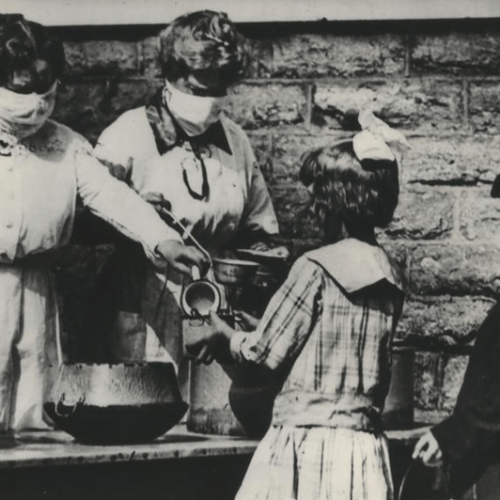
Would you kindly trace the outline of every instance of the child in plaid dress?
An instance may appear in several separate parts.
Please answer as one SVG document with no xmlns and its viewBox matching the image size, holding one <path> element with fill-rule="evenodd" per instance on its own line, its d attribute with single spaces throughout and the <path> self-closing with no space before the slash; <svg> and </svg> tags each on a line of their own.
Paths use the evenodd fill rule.
<svg viewBox="0 0 500 500">
<path fill-rule="evenodd" d="M 386 440 L 381 429 L 381 415 L 390 380 L 392 337 L 403 306 L 402 282 L 399 271 L 376 241 L 374 228 L 390 223 L 397 204 L 399 191 L 398 163 L 394 154 L 396 144 L 405 145 L 404 138 L 370 114 L 364 121 L 371 125 L 352 139 L 309 152 L 304 158 L 300 174 L 311 195 L 313 209 L 322 228 L 326 245 L 299 258 L 293 266 L 286 281 L 272 299 L 255 331 L 250 333 L 236 332 L 214 314 L 210 317 L 212 332 L 190 347 L 198 350 L 198 362 L 209 362 L 214 357 L 222 361 L 225 355 L 244 365 L 257 364 L 265 367 L 271 376 L 280 380 L 281 389 L 275 400 L 271 427 L 259 445 L 237 496 L 237 500 L 392 500 L 393 491 Z"/>
</svg>

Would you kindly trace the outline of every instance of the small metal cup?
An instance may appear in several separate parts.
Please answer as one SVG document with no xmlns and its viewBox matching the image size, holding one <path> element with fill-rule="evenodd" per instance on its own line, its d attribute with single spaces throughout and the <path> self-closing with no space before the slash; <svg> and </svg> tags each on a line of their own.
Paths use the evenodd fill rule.
<svg viewBox="0 0 500 500">
<path fill-rule="evenodd" d="M 200 279 L 200 275 L 197 268 L 193 267 L 192 271 L 193 281 L 183 289 L 181 297 L 181 306 L 186 316 L 192 318 L 208 317 L 209 313 L 219 309 L 221 301 L 221 296 L 219 290 L 215 284 L 208 280 L 204 279 Z"/>
</svg>

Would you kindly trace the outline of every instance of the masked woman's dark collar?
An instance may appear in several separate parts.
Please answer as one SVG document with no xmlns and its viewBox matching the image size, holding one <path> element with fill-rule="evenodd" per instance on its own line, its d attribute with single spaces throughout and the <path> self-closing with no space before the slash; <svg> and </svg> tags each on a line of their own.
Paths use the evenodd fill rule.
<svg viewBox="0 0 500 500">
<path fill-rule="evenodd" d="M 233 154 L 227 138 L 225 130 L 220 120 L 214 123 L 202 134 L 197 136 L 191 137 L 187 135 L 177 122 L 164 102 L 162 96 L 162 89 L 159 89 L 146 106 L 146 112 L 148 120 L 154 135 L 157 148 L 160 155 L 164 154 L 171 149 L 186 142 L 190 144 L 193 148 L 211 145 L 216 146 L 231 155 Z"/>
</svg>

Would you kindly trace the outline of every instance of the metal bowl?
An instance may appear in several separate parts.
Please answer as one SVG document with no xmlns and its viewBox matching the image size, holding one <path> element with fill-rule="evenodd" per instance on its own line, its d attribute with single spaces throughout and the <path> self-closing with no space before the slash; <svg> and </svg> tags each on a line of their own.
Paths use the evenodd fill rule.
<svg viewBox="0 0 500 500">
<path fill-rule="evenodd" d="M 220 258 L 212 258 L 215 279 L 216 279 L 218 283 L 227 285 L 244 286 L 250 284 L 253 280 L 259 267 L 258 263 L 251 261 L 238 259 Z"/>
<path fill-rule="evenodd" d="M 79 442 L 93 444 L 118 444 L 148 442 L 165 433 L 178 423 L 189 406 L 182 400 L 173 364 L 156 362 L 152 363 L 107 364 L 64 364 L 61 368 L 59 379 L 49 399 L 44 406 L 45 411 L 58 427 L 71 435 Z"/>
</svg>

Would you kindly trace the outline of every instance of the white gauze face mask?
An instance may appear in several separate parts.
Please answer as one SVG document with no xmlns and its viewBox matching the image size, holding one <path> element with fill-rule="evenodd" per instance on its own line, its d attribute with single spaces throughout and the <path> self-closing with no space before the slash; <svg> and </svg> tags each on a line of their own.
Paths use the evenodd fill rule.
<svg viewBox="0 0 500 500">
<path fill-rule="evenodd" d="M 210 125 L 217 121 L 226 103 L 226 97 L 207 97 L 197 96 L 183 92 L 177 89 L 170 83 L 167 80 L 164 91 L 164 99 L 170 111 L 184 131 L 190 136 L 200 135 L 208 129 Z"/>
<path fill-rule="evenodd" d="M 42 94 L 35 93 L 25 94 L 20 94 L 5 88 L 0 88 L 0 131 L 8 134 L 19 140 L 23 139 L 33 134 L 42 127 L 53 111 L 55 103 L 57 86 L 57 80 L 46 93 Z"/>
</svg>

